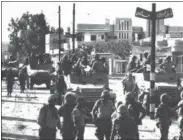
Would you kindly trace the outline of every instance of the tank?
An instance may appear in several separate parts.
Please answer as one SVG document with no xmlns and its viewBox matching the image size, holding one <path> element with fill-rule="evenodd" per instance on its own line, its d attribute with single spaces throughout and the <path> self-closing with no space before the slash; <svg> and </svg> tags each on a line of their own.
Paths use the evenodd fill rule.
<svg viewBox="0 0 183 140">
<path fill-rule="evenodd" d="M 171 97 L 170 104 L 172 106 L 178 105 L 177 104 L 180 99 L 180 94 L 177 83 L 179 78 L 180 78 L 180 74 L 172 73 L 167 73 L 159 74 L 161 73 L 156 73 L 155 76 L 155 102 L 156 108 L 160 103 L 160 96 L 164 93 L 166 93 Z M 133 73 L 133 75 L 139 88 L 141 92 L 146 92 L 149 97 L 150 93 L 150 73 L 148 72 L 144 73 Z"/>
</svg>

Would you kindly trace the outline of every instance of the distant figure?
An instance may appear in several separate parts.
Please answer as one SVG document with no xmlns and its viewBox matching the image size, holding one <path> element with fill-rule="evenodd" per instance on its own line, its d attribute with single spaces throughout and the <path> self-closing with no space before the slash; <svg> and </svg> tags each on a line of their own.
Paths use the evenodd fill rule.
<svg viewBox="0 0 183 140">
<path fill-rule="evenodd" d="M 128 107 L 125 105 L 120 105 L 117 109 L 118 114 L 119 114 L 117 118 L 114 121 L 114 123 L 112 129 L 110 140 L 117 140 L 115 139 L 122 140 L 136 140 L 138 139 L 137 135 L 138 137 L 138 130 L 137 125 L 134 120 L 130 115 L 129 117 Z"/>
<path fill-rule="evenodd" d="M 133 79 L 132 73 L 128 73 L 126 77 L 122 82 L 124 91 L 124 95 L 125 94 L 129 92 L 130 92 L 135 95 L 134 96 L 134 97 L 138 96 L 138 88 L 134 78 Z"/>
<path fill-rule="evenodd" d="M 127 68 L 127 72 L 136 72 L 137 68 L 138 70 L 136 62 L 137 61 L 137 57 L 135 56 L 133 56 L 129 62 Z"/>
<path fill-rule="evenodd" d="M 104 68 L 104 73 L 108 74 L 109 72 L 109 67 L 107 61 L 106 63 L 106 58 L 104 57 L 102 57 L 101 60 L 102 63 Z"/>
<path fill-rule="evenodd" d="M 36 69 L 37 65 L 36 55 L 32 52 L 31 56 L 30 57 L 30 65 L 31 69 Z"/>
<path fill-rule="evenodd" d="M 22 69 L 19 74 L 19 79 L 21 92 L 19 93 L 24 93 L 25 87 L 25 82 L 27 78 L 27 68 L 25 67 L 23 68 Z"/>
<path fill-rule="evenodd" d="M 67 86 L 65 80 L 64 81 L 64 76 L 62 75 L 58 75 L 58 77 L 56 83 L 56 89 L 57 93 L 56 91 L 58 97 L 57 102 L 58 105 L 61 105 L 62 103 L 62 96 L 65 95 L 66 89 L 67 91 Z"/>
<path fill-rule="evenodd" d="M 56 126 L 61 132 L 61 125 L 59 116 L 57 108 L 55 107 L 56 99 L 55 95 L 51 95 L 48 100 L 48 104 L 43 105 L 43 106 L 40 110 L 38 118 L 38 124 L 40 125 L 39 134 L 39 139 L 42 140 L 48 139 L 49 140 L 55 140 L 56 138 Z"/>
<path fill-rule="evenodd" d="M 6 78 L 7 90 L 8 94 L 6 95 L 11 96 L 13 88 L 14 80 L 14 76 L 12 68 L 11 70 L 10 68 L 7 72 Z"/>
<path fill-rule="evenodd" d="M 67 76 L 71 73 L 72 68 L 72 64 L 70 60 L 68 55 L 64 55 L 62 60 L 61 63 L 62 68 L 63 72 L 64 75 Z"/>
<path fill-rule="evenodd" d="M 92 66 L 91 70 L 93 74 L 96 73 L 103 73 L 104 69 L 102 62 L 100 61 L 98 53 L 97 55 L 96 53 L 95 58 L 92 62 Z"/>
<path fill-rule="evenodd" d="M 80 62 L 79 66 L 81 70 L 81 72 L 83 76 L 87 76 L 87 74 L 85 70 L 89 65 L 89 63 L 87 59 L 87 56 L 83 56 Z"/>
<path fill-rule="evenodd" d="M 171 56 L 167 56 L 169 57 L 166 57 L 165 61 L 160 65 L 159 64 L 159 68 L 163 69 L 165 72 L 166 73 L 175 73 L 175 71 L 172 64 L 171 60 Z"/>
</svg>

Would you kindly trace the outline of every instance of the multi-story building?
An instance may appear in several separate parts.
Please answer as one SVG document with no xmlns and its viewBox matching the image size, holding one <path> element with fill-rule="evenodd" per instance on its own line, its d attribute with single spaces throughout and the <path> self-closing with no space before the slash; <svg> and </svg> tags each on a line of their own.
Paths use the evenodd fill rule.
<svg viewBox="0 0 183 140">
<path fill-rule="evenodd" d="M 132 40 L 132 19 L 130 18 L 116 18 L 115 25 L 115 35 L 116 35 L 118 40 L 127 40 L 131 42 Z"/>
<path fill-rule="evenodd" d="M 144 36 L 143 28 L 139 26 L 133 26 L 132 29 L 132 41 L 137 41 L 145 37 Z"/>
<path fill-rule="evenodd" d="M 108 24 L 78 24 L 77 27 L 77 32 L 80 33 L 80 37 L 77 38 L 78 43 L 81 42 L 79 43 L 86 42 L 90 42 L 101 41 L 105 41 L 106 37 L 106 33 L 110 32 L 110 25 Z"/>
<path fill-rule="evenodd" d="M 164 34 L 164 19 L 159 19 L 161 20 L 156 20 L 156 35 Z M 152 32 L 152 24 L 151 20 L 147 20 L 146 25 L 146 37 L 150 37 Z"/>
<path fill-rule="evenodd" d="M 169 37 L 172 38 L 183 38 L 183 26 L 165 26 L 165 34 L 169 34 Z"/>
</svg>

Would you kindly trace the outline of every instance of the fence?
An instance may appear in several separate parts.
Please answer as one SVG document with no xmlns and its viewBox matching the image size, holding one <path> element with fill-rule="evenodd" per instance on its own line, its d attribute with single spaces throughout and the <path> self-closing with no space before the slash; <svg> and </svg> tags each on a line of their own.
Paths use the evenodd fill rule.
<svg viewBox="0 0 183 140">
<path fill-rule="evenodd" d="M 115 76 L 119 76 L 125 74 L 127 65 L 127 60 L 122 60 L 114 59 L 110 58 L 109 61 L 109 75 Z"/>
</svg>

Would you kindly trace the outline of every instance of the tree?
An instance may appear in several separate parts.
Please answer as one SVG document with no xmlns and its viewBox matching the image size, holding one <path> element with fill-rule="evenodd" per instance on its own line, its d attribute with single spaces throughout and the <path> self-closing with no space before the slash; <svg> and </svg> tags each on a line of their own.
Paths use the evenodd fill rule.
<svg viewBox="0 0 183 140">
<path fill-rule="evenodd" d="M 33 51 L 37 52 L 36 53 L 40 52 L 44 53 L 45 49 L 45 35 L 49 33 L 50 31 L 50 27 L 47 23 L 45 17 L 46 16 L 42 13 L 33 15 L 28 12 L 26 12 L 19 18 L 14 19 L 13 17 L 8 25 L 8 31 L 10 32 L 9 36 L 10 42 L 10 48 L 12 48 L 8 50 L 18 52 L 21 56 L 29 54 Z"/>
<path fill-rule="evenodd" d="M 111 41 L 107 42 L 102 42 L 98 43 L 94 46 L 96 50 L 96 52 L 106 52 L 113 53 L 120 56 L 122 59 L 126 59 L 126 56 L 127 58 L 130 54 L 132 47 L 128 41 Z"/>
</svg>

